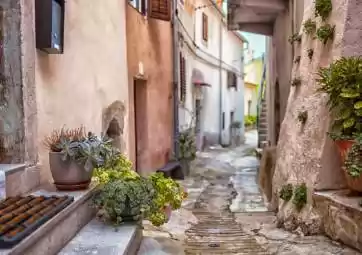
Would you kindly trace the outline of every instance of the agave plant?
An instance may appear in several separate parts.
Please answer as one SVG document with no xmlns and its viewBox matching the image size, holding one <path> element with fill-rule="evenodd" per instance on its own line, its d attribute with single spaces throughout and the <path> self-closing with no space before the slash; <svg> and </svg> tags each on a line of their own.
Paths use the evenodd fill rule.
<svg viewBox="0 0 362 255">
<path fill-rule="evenodd" d="M 338 133 L 343 136 L 352 137 L 356 134 L 362 133 L 362 58 L 358 57 L 352 57 L 346 58 L 344 57 L 334 62 L 328 67 L 319 69 L 317 82 L 319 83 L 320 87 L 317 91 L 326 93 L 329 96 L 327 104 L 329 107 L 330 111 L 334 116 L 333 131 Z"/>
</svg>

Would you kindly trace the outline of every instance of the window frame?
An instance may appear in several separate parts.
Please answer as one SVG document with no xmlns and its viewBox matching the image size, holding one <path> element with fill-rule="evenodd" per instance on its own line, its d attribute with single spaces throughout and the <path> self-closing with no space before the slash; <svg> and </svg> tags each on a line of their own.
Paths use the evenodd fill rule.
<svg viewBox="0 0 362 255">
<path fill-rule="evenodd" d="M 128 0 L 128 4 L 138 12 L 144 16 L 148 15 L 147 14 L 148 0 Z"/>
<path fill-rule="evenodd" d="M 227 71 L 227 87 L 230 88 L 235 88 L 236 91 L 237 89 L 237 76 L 234 72 L 230 71 Z"/>
<path fill-rule="evenodd" d="M 209 33 L 208 28 L 208 17 L 205 12 L 202 12 L 202 38 L 204 42 L 208 42 Z"/>
</svg>

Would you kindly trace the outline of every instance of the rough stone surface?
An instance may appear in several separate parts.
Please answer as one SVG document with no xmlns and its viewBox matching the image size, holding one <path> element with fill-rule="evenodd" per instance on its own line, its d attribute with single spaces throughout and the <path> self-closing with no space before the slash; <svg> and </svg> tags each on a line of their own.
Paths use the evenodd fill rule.
<svg viewBox="0 0 362 255">
<path fill-rule="evenodd" d="M 351 255 L 359 253 L 330 240 L 323 236 L 304 236 L 301 228 L 296 228 L 293 233 L 284 230 L 277 227 L 278 223 L 275 214 L 268 211 L 261 195 L 258 191 L 257 181 L 258 163 L 255 157 L 250 156 L 250 149 L 256 146 L 256 132 L 248 132 L 246 144 L 241 147 L 230 149 L 215 147 L 209 149 L 205 152 L 198 154 L 198 159 L 194 162 L 191 177 L 181 182 L 188 190 L 189 196 L 179 211 L 172 214 L 170 222 L 158 228 L 153 227 L 149 224 L 144 224 L 144 237 L 138 255 L 169 254 L 249 254 L 320 255 L 338 255 L 342 254 Z"/>
</svg>

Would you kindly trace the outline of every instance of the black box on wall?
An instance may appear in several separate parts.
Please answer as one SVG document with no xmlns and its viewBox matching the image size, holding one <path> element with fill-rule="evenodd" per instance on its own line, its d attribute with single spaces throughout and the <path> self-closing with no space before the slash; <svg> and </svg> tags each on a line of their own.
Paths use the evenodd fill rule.
<svg viewBox="0 0 362 255">
<path fill-rule="evenodd" d="M 64 21 L 65 5 L 64 0 L 35 0 L 35 14 L 36 44 L 36 48 L 43 51 L 47 52 L 49 54 L 62 54 L 64 49 Z"/>
</svg>

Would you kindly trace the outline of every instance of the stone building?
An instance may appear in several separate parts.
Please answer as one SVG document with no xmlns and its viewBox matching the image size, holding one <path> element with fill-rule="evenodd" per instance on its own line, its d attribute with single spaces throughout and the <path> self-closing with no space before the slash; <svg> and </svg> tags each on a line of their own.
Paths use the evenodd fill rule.
<svg viewBox="0 0 362 255">
<path fill-rule="evenodd" d="M 179 96 L 180 105 L 179 110 L 179 125 L 181 130 L 191 125 L 196 126 L 197 144 L 199 150 L 206 145 L 214 144 L 231 145 L 235 140 L 231 131 L 231 123 L 240 122 L 242 127 L 237 131 L 243 140 L 244 134 L 243 120 L 244 116 L 244 99 L 243 68 L 244 44 L 248 42 L 241 34 L 228 30 L 226 24 L 226 16 L 220 1 L 208 0 L 178 0 L 177 30 L 179 34 L 178 44 L 179 52 L 179 79 L 180 83 Z"/>
<path fill-rule="evenodd" d="M 362 10 L 362 3 L 357 0 L 344 1 L 332 0 L 332 11 L 325 23 L 335 26 L 334 38 L 325 45 L 311 36 L 306 35 L 303 31 L 303 23 L 310 18 L 316 21 L 318 28 L 322 23 L 321 19 L 315 17 L 315 0 L 262 0 L 252 1 L 235 1 L 230 5 L 229 28 L 259 33 L 269 36 L 267 58 L 269 62 L 268 69 L 268 82 L 266 90 L 266 98 L 268 106 L 268 138 L 272 145 L 277 145 L 277 157 L 273 179 L 273 202 L 278 208 L 278 217 L 281 224 L 288 229 L 293 230 L 299 227 L 305 234 L 311 234 L 323 232 L 332 238 L 343 242 L 360 250 L 362 249 L 362 241 L 360 235 L 362 228 L 360 219 L 362 211 L 358 207 L 360 197 L 348 197 L 344 191 L 346 183 L 339 155 L 336 147 L 332 140 L 327 136 L 330 126 L 330 118 L 326 103 L 326 96 L 316 93 L 317 86 L 315 79 L 315 74 L 319 67 L 326 67 L 333 61 L 344 56 L 360 56 L 362 52 L 361 40 L 362 36 L 362 26 L 360 21 L 359 14 Z M 291 202 L 285 203 L 278 199 L 278 193 L 281 187 L 287 183 L 294 185 L 305 183 L 307 187 L 307 204 L 300 213 L 294 208 Z M 308 118 L 303 128 L 296 118 L 301 111 L 307 111 Z M 294 34 L 302 35 L 301 43 L 288 43 L 288 38 Z M 291 80 L 296 77 L 301 77 L 301 86 L 291 87 Z M 315 51 L 310 61 L 307 52 L 310 48 Z M 300 55 L 300 61 L 295 61 Z"/>
</svg>

